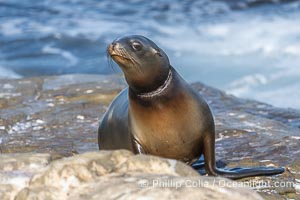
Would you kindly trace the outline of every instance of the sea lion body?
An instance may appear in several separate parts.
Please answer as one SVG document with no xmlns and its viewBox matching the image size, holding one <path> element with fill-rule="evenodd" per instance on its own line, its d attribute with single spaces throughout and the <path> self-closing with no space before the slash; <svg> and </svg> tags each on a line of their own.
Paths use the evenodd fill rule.
<svg viewBox="0 0 300 200">
<path fill-rule="evenodd" d="M 127 88 L 120 93 L 115 99 L 111 105 L 102 121 L 99 131 L 100 148 L 107 149 L 120 149 L 120 147 L 130 150 L 138 154 L 140 145 L 145 153 L 175 159 L 190 163 L 198 159 L 202 152 L 202 146 L 201 141 L 206 134 L 213 133 L 214 128 L 213 117 L 207 104 L 200 95 L 191 88 L 172 67 L 172 79 L 168 87 L 157 97 L 150 97 L 142 100 L 134 93 Z"/>
<path fill-rule="evenodd" d="M 203 155 L 205 163 L 205 170 L 207 174 L 215 176 L 220 175 L 228 178 L 235 179 L 252 176 L 277 174 L 283 172 L 284 168 L 260 167 L 246 168 L 220 169 L 216 167 L 215 156 L 215 131 L 213 115 L 208 105 L 198 92 L 196 91 L 188 84 L 184 80 L 169 63 L 169 59 L 165 52 L 158 47 L 154 42 L 142 36 L 133 35 L 120 38 L 111 43 L 108 48 L 108 53 L 112 58 L 121 68 L 128 84 L 128 88 L 124 89 L 113 101 L 104 116 L 98 130 L 98 139 L 99 149 L 113 150 L 116 149 L 127 149 L 135 153 L 142 153 L 155 155 L 173 159 L 177 159 L 189 164 L 193 163 Z"/>
<path fill-rule="evenodd" d="M 113 100 L 108 109 L 104 115 L 98 130 L 99 149 L 113 150 L 118 149 L 127 149 L 133 151 L 132 135 L 129 133 L 128 124 L 128 87 L 118 94 L 118 96 Z"/>
</svg>

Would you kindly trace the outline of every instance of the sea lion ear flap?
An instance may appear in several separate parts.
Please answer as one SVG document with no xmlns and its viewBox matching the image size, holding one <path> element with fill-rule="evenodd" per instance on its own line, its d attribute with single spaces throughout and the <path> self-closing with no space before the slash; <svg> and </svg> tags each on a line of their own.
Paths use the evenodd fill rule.
<svg viewBox="0 0 300 200">
<path fill-rule="evenodd" d="M 161 58 L 162 57 L 164 56 L 159 52 L 157 52 L 157 56 L 158 54 Z"/>
<path fill-rule="evenodd" d="M 155 54 L 156 54 L 161 57 L 163 57 L 162 53 L 161 53 L 160 49 L 153 49 L 155 50 Z"/>
</svg>

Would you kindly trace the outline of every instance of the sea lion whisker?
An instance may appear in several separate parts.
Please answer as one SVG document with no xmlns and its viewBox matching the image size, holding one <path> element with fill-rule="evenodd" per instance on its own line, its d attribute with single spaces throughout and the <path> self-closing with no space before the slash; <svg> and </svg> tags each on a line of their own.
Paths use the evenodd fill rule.
<svg viewBox="0 0 300 200">
<path fill-rule="evenodd" d="M 137 69 L 139 73 L 144 74 L 143 70 L 142 69 L 141 65 L 136 59 L 131 56 L 129 56 L 130 59 L 134 64 L 135 69 Z"/>
<path fill-rule="evenodd" d="M 141 64 L 132 56 L 122 48 L 121 50 L 122 54 L 130 60 L 134 65 L 135 69 L 136 69 L 140 72 L 139 73 L 143 74 L 143 72 L 141 68 Z"/>
<path fill-rule="evenodd" d="M 106 52 L 107 62 L 109 67 L 116 73 L 116 71 L 113 65 L 113 62 L 108 50 Z"/>
<path fill-rule="evenodd" d="M 134 65 L 135 69 L 137 69 L 139 72 L 140 74 L 141 72 L 143 75 L 143 71 L 142 71 L 140 66 L 142 65 L 132 56 L 126 51 L 125 50 L 124 48 L 120 48 L 119 51 L 121 52 L 119 52 L 122 56 L 123 57 L 131 61 Z"/>
<path fill-rule="evenodd" d="M 131 56 L 132 55 L 128 54 L 129 53 L 124 50 L 126 49 L 121 48 L 120 50 L 120 54 L 125 58 L 132 61 Z"/>
</svg>

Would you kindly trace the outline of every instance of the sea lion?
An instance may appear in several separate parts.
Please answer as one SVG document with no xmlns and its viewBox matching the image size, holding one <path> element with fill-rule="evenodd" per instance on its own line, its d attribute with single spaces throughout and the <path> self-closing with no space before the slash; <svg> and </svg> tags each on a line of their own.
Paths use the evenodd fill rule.
<svg viewBox="0 0 300 200">
<path fill-rule="evenodd" d="M 176 71 L 170 64 L 168 57 L 165 52 L 149 39 L 145 37 L 137 35 L 132 35 L 117 39 L 108 46 L 108 53 L 115 62 L 119 65 L 123 72 L 128 85 L 113 101 L 104 116 L 98 130 L 98 139 L 99 149 L 113 150 L 116 149 L 127 149 L 137 154 L 141 153 L 146 154 L 150 154 L 183 161 L 188 164 L 193 164 L 203 153 L 205 164 L 205 170 L 208 175 L 218 176 L 218 175 L 233 179 L 261 175 L 270 175 L 282 173 L 284 168 L 265 167 L 222 169 L 217 168 L 215 163 L 215 129 L 213 115 L 208 105 L 205 101 Z"/>
</svg>

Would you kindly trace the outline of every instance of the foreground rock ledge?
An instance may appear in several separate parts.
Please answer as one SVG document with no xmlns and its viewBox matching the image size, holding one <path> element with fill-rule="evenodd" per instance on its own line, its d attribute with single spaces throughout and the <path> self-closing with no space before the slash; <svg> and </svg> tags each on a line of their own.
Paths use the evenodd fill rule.
<svg viewBox="0 0 300 200">
<path fill-rule="evenodd" d="M 237 185 L 232 181 L 226 179 L 201 176 L 190 167 L 178 161 L 151 156 L 143 155 L 134 155 L 130 152 L 126 150 L 118 150 L 116 151 L 103 151 L 91 152 L 60 159 L 51 162 L 49 154 L 22 154 L 0 155 L 1 158 L 0 165 L 2 172 L 9 176 L 11 182 L 5 184 L 0 182 L 0 194 L 1 200 L 27 200 L 31 199 L 38 200 L 64 200 L 117 199 L 188 199 L 203 199 L 238 200 L 242 199 L 247 200 L 258 200 L 263 199 L 253 191 L 244 187 L 231 187 Z"/>
</svg>

